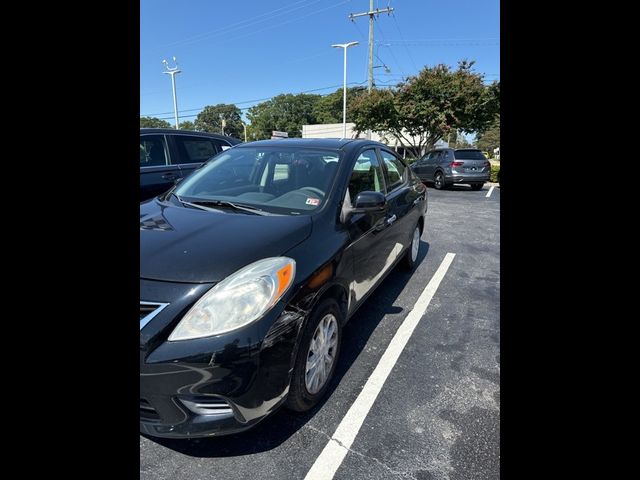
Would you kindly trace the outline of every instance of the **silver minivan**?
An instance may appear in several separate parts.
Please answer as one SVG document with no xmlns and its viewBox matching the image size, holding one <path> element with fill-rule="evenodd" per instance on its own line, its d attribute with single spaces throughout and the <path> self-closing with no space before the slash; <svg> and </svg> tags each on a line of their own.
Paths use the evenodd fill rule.
<svg viewBox="0 0 640 480">
<path fill-rule="evenodd" d="M 490 178 L 491 164 L 479 149 L 455 149 L 447 148 L 430 151 L 410 166 L 414 173 L 424 182 L 433 183 L 436 189 L 441 189 L 449 187 L 454 184 L 469 184 L 473 190 L 480 190 Z"/>
</svg>

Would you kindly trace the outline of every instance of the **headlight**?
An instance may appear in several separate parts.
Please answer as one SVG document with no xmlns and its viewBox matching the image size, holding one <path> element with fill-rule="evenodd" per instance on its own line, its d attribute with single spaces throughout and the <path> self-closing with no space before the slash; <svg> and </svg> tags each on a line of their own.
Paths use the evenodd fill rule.
<svg viewBox="0 0 640 480">
<path fill-rule="evenodd" d="M 169 336 L 169 341 L 184 340 L 217 335 L 240 328 L 256 320 L 265 314 L 284 294 L 291 285 L 295 276 L 295 260 L 285 257 L 276 257 L 259 260 L 241 269 L 213 287 L 191 308 Z"/>
</svg>

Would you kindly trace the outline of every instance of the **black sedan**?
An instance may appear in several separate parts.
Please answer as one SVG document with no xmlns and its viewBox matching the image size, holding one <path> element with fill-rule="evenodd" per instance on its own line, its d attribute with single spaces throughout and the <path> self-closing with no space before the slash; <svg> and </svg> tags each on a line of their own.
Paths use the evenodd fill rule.
<svg viewBox="0 0 640 480">
<path fill-rule="evenodd" d="M 228 434 L 248 429 L 284 404 L 293 411 L 307 411 L 324 396 L 335 369 L 342 339 L 342 327 L 397 263 L 413 269 L 418 255 L 427 206 L 427 189 L 394 152 L 381 143 L 363 140 L 282 139 L 241 144 L 219 154 L 164 195 L 140 204 L 140 431 L 146 434 L 167 437 L 195 437 Z"/>
</svg>

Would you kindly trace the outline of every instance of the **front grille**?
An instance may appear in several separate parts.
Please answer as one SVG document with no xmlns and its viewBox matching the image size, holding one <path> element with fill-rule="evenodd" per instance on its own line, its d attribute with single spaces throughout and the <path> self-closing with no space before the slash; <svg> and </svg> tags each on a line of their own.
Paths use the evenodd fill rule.
<svg viewBox="0 0 640 480">
<path fill-rule="evenodd" d="M 169 304 L 165 303 L 155 302 L 140 301 L 140 330 L 165 308 Z"/>
<path fill-rule="evenodd" d="M 151 405 L 147 400 L 140 398 L 140 418 L 147 420 L 158 420 L 160 419 L 159 415 L 155 409 Z"/>
<path fill-rule="evenodd" d="M 198 415 L 219 416 L 233 416 L 233 411 L 229 403 L 222 399 L 213 397 L 215 398 L 201 398 L 188 400 L 181 398 L 180 401 L 190 410 Z"/>
</svg>

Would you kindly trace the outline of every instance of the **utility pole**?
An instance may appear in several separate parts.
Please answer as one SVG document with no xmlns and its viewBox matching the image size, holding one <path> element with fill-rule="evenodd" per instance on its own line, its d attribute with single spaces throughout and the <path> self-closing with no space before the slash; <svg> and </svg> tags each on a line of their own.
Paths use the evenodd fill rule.
<svg viewBox="0 0 640 480">
<path fill-rule="evenodd" d="M 374 34 L 374 17 L 383 13 L 391 13 L 395 8 L 374 9 L 374 0 L 370 0 L 370 6 L 368 12 L 354 14 L 350 14 L 349 17 L 353 22 L 355 18 L 367 15 L 369 16 L 369 33 L 368 44 L 369 48 L 368 63 L 368 92 L 371 92 L 373 85 L 373 68 Z"/>
<path fill-rule="evenodd" d="M 175 125 L 175 129 L 179 129 L 177 102 L 176 92 L 175 75 L 182 72 L 178 68 L 176 58 L 174 55 L 173 59 L 175 67 L 171 68 L 168 66 L 168 62 L 165 60 L 162 61 L 166 69 L 166 71 L 162 73 L 171 75 L 172 83 L 173 97 L 174 109 Z"/>
<path fill-rule="evenodd" d="M 347 98 L 347 49 L 352 46 L 358 45 L 360 43 L 356 41 L 343 44 L 333 44 L 332 47 L 337 48 L 342 48 L 344 51 L 344 56 L 343 79 L 343 135 L 342 137 L 343 139 L 347 137 L 346 130 L 346 120 Z"/>
</svg>

